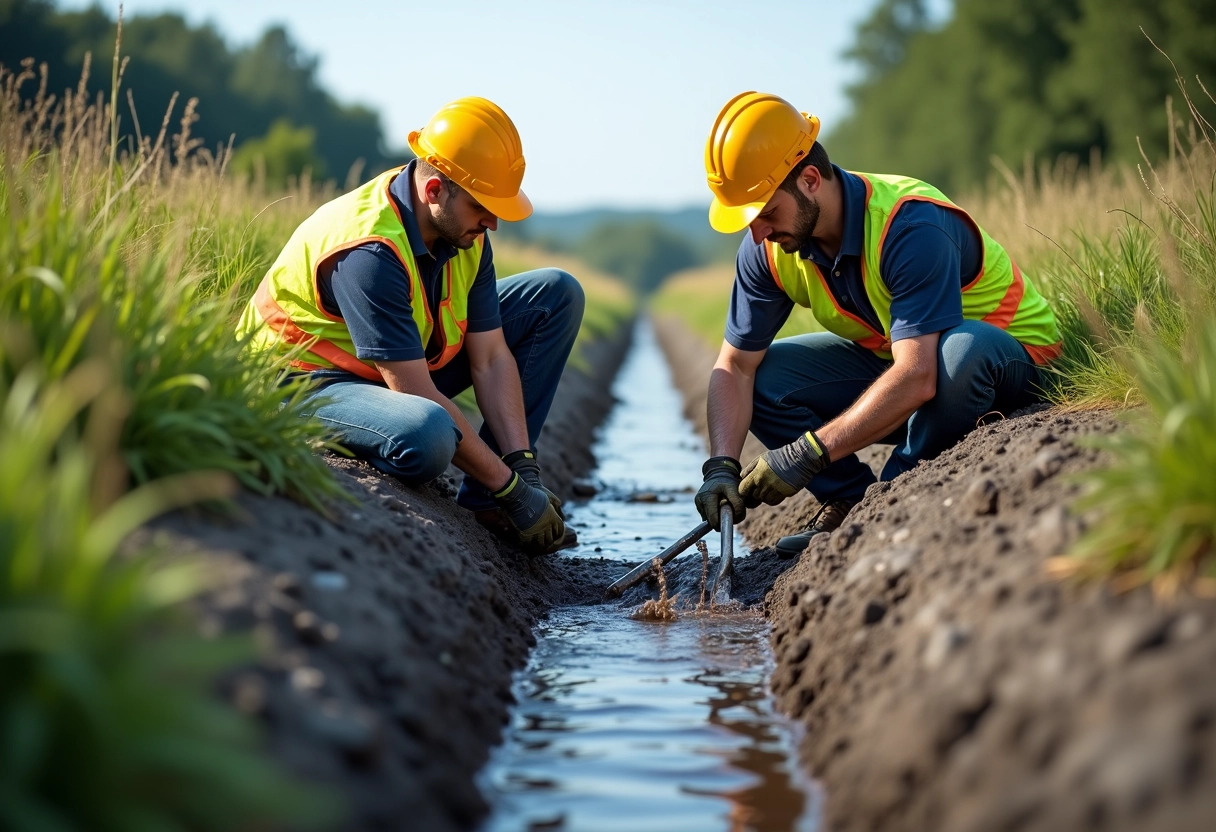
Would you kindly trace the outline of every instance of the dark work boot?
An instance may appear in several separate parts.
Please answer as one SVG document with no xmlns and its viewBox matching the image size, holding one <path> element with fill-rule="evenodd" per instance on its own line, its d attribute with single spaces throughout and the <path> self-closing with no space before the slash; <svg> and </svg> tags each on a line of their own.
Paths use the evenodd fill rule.
<svg viewBox="0 0 1216 832">
<path fill-rule="evenodd" d="M 805 530 L 796 534 L 780 538 L 776 545 L 776 551 L 779 557 L 786 559 L 798 556 L 808 545 L 814 535 L 833 531 L 840 526 L 853 504 L 844 500 L 829 500 L 820 507 Z"/>
</svg>

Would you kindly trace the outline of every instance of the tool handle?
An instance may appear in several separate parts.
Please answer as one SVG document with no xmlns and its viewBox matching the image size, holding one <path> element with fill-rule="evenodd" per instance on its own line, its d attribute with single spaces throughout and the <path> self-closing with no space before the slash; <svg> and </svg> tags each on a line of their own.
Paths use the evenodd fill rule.
<svg viewBox="0 0 1216 832">
<path fill-rule="evenodd" d="M 723 503 L 720 509 L 720 521 L 721 537 L 720 550 L 721 554 L 719 570 L 714 582 L 711 597 L 716 599 L 720 585 L 726 592 L 733 565 L 734 519 L 732 510 L 728 504 Z"/>
<path fill-rule="evenodd" d="M 620 596 L 624 591 L 641 582 L 653 569 L 653 558 L 645 561 L 610 585 L 605 592 L 605 598 L 611 600 Z M 665 565 L 682 552 L 706 535 L 712 528 L 708 522 L 703 522 L 678 540 L 657 556 L 661 564 Z"/>
</svg>

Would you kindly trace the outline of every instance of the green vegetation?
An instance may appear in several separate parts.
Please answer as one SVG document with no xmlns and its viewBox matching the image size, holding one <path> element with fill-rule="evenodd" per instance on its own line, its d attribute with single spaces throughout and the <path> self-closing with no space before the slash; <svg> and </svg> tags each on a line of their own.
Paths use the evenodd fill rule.
<svg viewBox="0 0 1216 832">
<path fill-rule="evenodd" d="M 249 148 L 266 154 L 267 171 L 285 167 L 287 175 L 297 177 L 310 167 L 314 178 L 323 176 L 313 157 L 322 160 L 325 173 L 343 182 L 354 165 L 369 175 L 409 159 L 409 153 L 383 153 L 384 135 L 378 114 L 364 106 L 341 104 L 319 85 L 317 58 L 302 53 L 282 26 L 268 29 L 255 44 L 231 50 L 211 25 L 192 26 L 178 13 L 127 17 L 122 26 L 122 52 L 132 58 L 124 73 L 124 86 L 132 97 L 118 100 L 119 133 L 137 143 L 139 124 L 134 109 L 157 108 L 174 96 L 199 102 L 193 133 L 201 149 L 214 155 L 235 137 L 236 147 L 263 139 Z M 74 87 L 88 67 L 86 55 L 111 55 L 117 28 L 112 16 L 118 4 L 97 5 L 79 12 L 58 12 L 49 0 L 0 0 L 0 63 L 12 70 L 30 56 L 47 65 L 47 88 L 52 94 Z M 274 128 L 279 121 L 314 134 L 306 153 L 300 155 L 294 143 L 284 144 Z M 99 77 L 101 89 L 108 91 L 108 77 Z M 86 81 L 83 90 L 91 95 L 98 91 Z"/>
<path fill-rule="evenodd" d="M 1030 0 L 1014 3 L 956 0 L 948 20 L 931 20 L 925 0 L 883 0 L 859 30 L 854 48 L 847 54 L 861 70 L 860 80 L 849 89 L 853 112 L 839 124 L 825 124 L 825 145 L 849 168 L 916 175 L 954 194 L 978 188 L 993 178 L 993 157 L 1016 169 L 1069 155 L 1087 164 L 1097 158 L 1112 164 L 1136 164 L 1142 148 L 1154 160 L 1167 155 L 1172 127 L 1188 119 L 1176 112 L 1169 121 L 1157 117 L 1166 98 L 1175 93 L 1173 69 L 1153 43 L 1193 74 L 1216 78 L 1216 2 L 1212 0 Z M 1198 104 L 1211 122 L 1216 111 L 1205 99 Z M 811 110 L 815 102 L 794 102 Z"/>
<path fill-rule="evenodd" d="M 58 99 L 22 93 L 39 80 L 29 68 L 15 75 L 0 68 L 0 581 L 0 721 L 6 745 L 0 768 L 0 827 L 9 828 L 126 830 L 312 827 L 335 817 L 331 799 L 285 781 L 258 752 L 255 725 L 215 698 L 215 674 L 255 657 L 249 640 L 205 640 L 182 605 L 209 585 L 203 566 L 156 552 L 119 548 L 127 533 L 163 510 L 228 494 L 234 481 L 264 493 L 286 493 L 319 507 L 341 493 L 316 450 L 324 445 L 323 429 L 305 418 L 298 383 L 280 387 L 278 366 L 245 358 L 231 333 L 241 297 L 263 272 L 294 219 L 282 207 L 292 202 L 298 215 L 312 206 L 306 191 L 262 214 L 249 191 L 222 179 L 220 166 L 191 139 L 192 108 L 187 107 L 174 136 L 166 125 L 122 154 L 112 143 L 112 112 L 81 88 Z"/>
<path fill-rule="evenodd" d="M 114 442 L 120 431 L 125 396 L 104 351 L 52 381 L 31 349 L 37 340 L 30 329 L 5 320 L 0 348 L 0 597 L 0 729 L 5 739 L 0 771 L 0 827 L 16 830 L 225 830 L 279 826 L 313 829 L 335 818 L 335 804 L 328 797 L 289 783 L 260 756 L 253 724 L 216 700 L 211 683 L 217 672 L 254 657 L 249 640 L 202 639 L 180 605 L 206 585 L 202 565 L 154 551 L 118 551 L 120 541 L 137 526 L 168 508 L 230 492 L 230 479 L 222 474 L 195 474 L 163 479 L 123 496 L 115 475 L 122 463 Z"/>
</svg>

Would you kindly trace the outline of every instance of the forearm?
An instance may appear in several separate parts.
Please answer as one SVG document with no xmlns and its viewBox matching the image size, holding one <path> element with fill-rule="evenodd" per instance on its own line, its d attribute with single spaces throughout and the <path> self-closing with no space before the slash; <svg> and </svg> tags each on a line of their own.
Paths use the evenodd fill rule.
<svg viewBox="0 0 1216 832">
<path fill-rule="evenodd" d="M 901 425 L 928 399 L 920 377 L 912 370 L 893 365 L 877 379 L 848 409 L 816 431 L 830 458 L 835 460 L 856 452 L 884 438 Z"/>
<path fill-rule="evenodd" d="M 738 460 L 751 422 L 753 402 L 753 377 L 737 370 L 722 366 L 720 362 L 712 372 L 707 394 L 707 418 L 711 456 L 727 456 Z"/>
<path fill-rule="evenodd" d="M 504 453 L 530 448 L 520 379 L 514 357 L 509 353 L 503 356 L 497 357 L 483 367 L 473 367 L 471 371 L 474 391 L 479 408 L 485 421 Z"/>
</svg>

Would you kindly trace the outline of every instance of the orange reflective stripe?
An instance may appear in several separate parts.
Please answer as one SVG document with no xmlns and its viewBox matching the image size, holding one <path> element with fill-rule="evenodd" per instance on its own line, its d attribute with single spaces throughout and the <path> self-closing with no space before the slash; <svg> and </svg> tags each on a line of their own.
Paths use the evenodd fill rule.
<svg viewBox="0 0 1216 832">
<path fill-rule="evenodd" d="M 254 295 L 254 302 L 263 319 L 283 342 L 294 345 L 306 345 L 307 351 L 328 361 L 335 366 L 366 379 L 379 382 L 383 380 L 379 372 L 343 350 L 332 342 L 319 339 L 303 330 L 294 323 L 274 299 L 269 288 L 269 278 L 264 278 Z"/>
<path fill-rule="evenodd" d="M 461 338 L 460 342 L 454 345 L 445 343 L 442 352 L 433 360 L 428 362 L 428 368 L 433 371 L 441 368 L 451 361 L 460 351 L 463 345 L 465 336 L 467 332 L 467 320 L 460 320 L 457 323 L 461 332 Z"/>
<path fill-rule="evenodd" d="M 981 320 L 986 323 L 996 326 L 1003 330 L 1008 329 L 1016 314 L 1023 298 L 1025 287 L 1020 271 L 1015 263 L 1011 260 L 1013 279 L 1004 296 L 996 308 Z"/>
<path fill-rule="evenodd" d="M 1023 347 L 1037 365 L 1045 365 L 1058 358 L 1062 355 L 1062 341 L 1054 344 L 1045 346 L 1039 345 L 1022 344 Z"/>
<path fill-rule="evenodd" d="M 853 321 L 873 334 L 853 341 L 866 349 L 884 351 L 889 351 L 890 343 L 889 339 L 863 319 L 842 308 L 828 286 L 825 276 L 817 264 L 812 262 L 826 297 L 830 300 L 838 314 Z"/>
<path fill-rule="evenodd" d="M 782 283 L 779 274 L 777 266 L 774 259 L 774 250 L 775 244 L 771 243 L 767 243 L 763 245 L 768 265 L 771 274 L 777 286 L 784 292 L 785 288 Z"/>
</svg>

